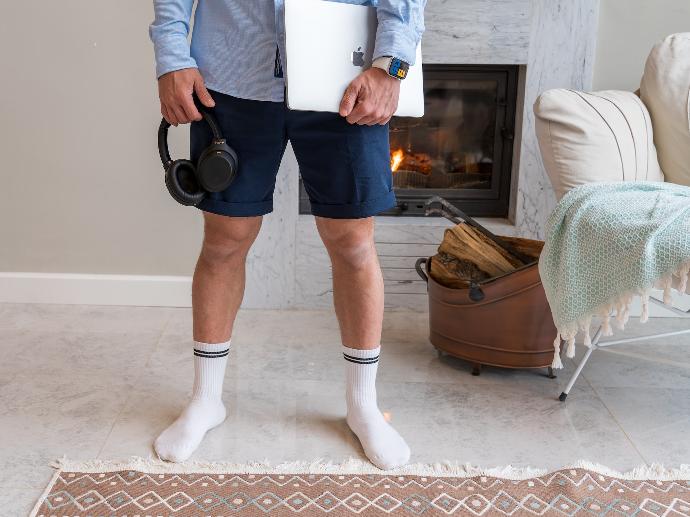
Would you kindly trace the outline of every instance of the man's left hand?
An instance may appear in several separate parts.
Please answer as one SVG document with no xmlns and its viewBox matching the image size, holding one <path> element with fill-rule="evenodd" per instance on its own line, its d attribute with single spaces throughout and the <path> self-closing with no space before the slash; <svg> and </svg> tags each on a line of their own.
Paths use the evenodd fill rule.
<svg viewBox="0 0 690 517">
<path fill-rule="evenodd" d="M 352 124 L 368 125 L 387 124 L 397 109 L 400 91 L 400 81 L 392 77 L 380 68 L 370 68 L 362 73 L 354 80 L 350 84 L 346 90 L 340 105 L 339 112 L 341 116 L 346 117 L 347 121 Z"/>
</svg>

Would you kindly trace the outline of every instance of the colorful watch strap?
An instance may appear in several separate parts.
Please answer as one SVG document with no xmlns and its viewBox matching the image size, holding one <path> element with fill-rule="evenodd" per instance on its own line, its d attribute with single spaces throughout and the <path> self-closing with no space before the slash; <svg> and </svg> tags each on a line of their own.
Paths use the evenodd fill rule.
<svg viewBox="0 0 690 517">
<path fill-rule="evenodd" d="M 374 67 L 380 68 L 393 77 L 397 79 L 402 80 L 406 78 L 409 70 L 409 64 L 399 58 L 388 56 L 383 56 L 375 59 L 372 65 Z"/>
</svg>

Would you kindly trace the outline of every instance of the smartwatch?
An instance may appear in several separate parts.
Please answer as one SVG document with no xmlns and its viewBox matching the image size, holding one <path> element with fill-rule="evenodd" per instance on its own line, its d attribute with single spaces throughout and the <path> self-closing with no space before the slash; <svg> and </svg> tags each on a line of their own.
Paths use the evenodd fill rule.
<svg viewBox="0 0 690 517">
<path fill-rule="evenodd" d="M 399 80 L 402 80 L 406 78 L 409 70 L 410 65 L 406 62 L 398 58 L 389 56 L 384 56 L 378 58 L 373 61 L 372 66 L 384 70 L 389 75 Z"/>
</svg>

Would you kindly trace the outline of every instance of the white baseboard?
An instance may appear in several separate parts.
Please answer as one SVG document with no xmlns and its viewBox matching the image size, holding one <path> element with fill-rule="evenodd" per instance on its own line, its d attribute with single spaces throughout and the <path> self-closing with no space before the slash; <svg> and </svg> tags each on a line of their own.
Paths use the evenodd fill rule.
<svg viewBox="0 0 690 517">
<path fill-rule="evenodd" d="M 165 307 L 191 307 L 191 277 L 182 276 L 130 275 L 47 273 L 0 272 L 0 303 L 44 303 L 90 305 L 156 306 Z M 676 315 L 654 304 L 650 304 L 650 317 L 675 317 Z M 674 305 L 687 310 L 690 306 L 690 296 L 682 296 L 673 291 Z M 638 317 L 641 313 L 641 304 L 636 299 L 631 306 L 631 317 Z M 661 291 L 652 293 L 661 299 Z M 250 304 L 251 308 L 260 308 Z"/>
<path fill-rule="evenodd" d="M 0 272 L 0 302 L 21 303 L 43 303 L 66 304 L 184 307 L 191 307 L 191 277 L 179 276 L 86 274 Z"/>
</svg>

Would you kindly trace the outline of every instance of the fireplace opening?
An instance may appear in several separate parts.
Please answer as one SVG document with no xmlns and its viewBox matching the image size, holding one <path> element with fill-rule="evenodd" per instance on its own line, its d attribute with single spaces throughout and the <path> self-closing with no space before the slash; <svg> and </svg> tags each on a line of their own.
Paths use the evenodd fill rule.
<svg viewBox="0 0 690 517">
<path fill-rule="evenodd" d="M 391 169 L 393 174 L 393 184 L 398 202 L 397 207 L 380 215 L 413 216 L 423 215 L 423 203 L 431 196 L 440 195 L 472 216 L 504 217 L 508 215 L 512 166 L 518 81 L 518 67 L 510 65 L 502 66 L 452 65 L 424 64 L 425 100 L 425 115 L 421 118 L 394 117 L 390 124 Z M 300 179 L 300 213 L 310 213 L 308 198 Z"/>
</svg>

